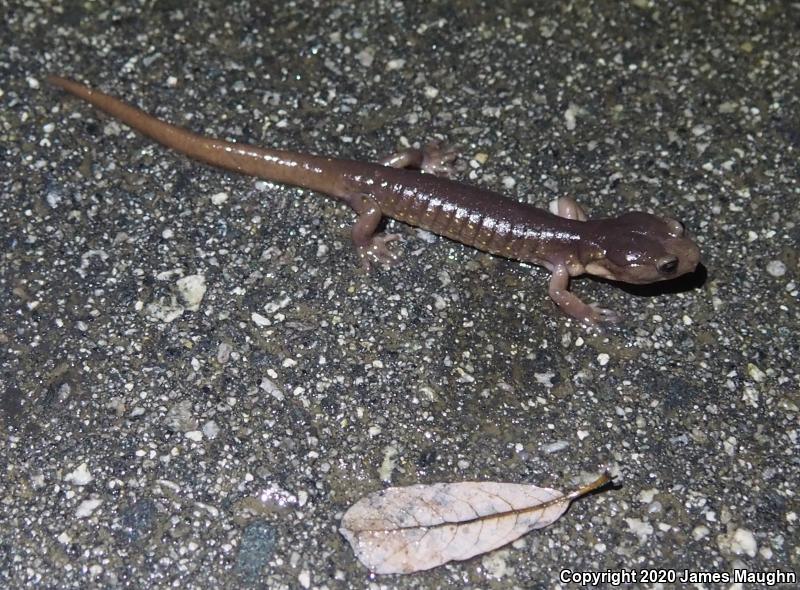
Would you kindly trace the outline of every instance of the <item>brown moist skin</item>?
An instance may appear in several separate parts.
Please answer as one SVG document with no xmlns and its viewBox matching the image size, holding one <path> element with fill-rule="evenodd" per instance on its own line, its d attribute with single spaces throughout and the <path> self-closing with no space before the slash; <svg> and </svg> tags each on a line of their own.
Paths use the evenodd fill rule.
<svg viewBox="0 0 800 590">
<path fill-rule="evenodd" d="M 378 163 L 367 163 L 238 144 L 207 137 L 157 119 L 117 99 L 66 78 L 49 76 L 47 81 L 88 102 L 155 141 L 195 159 L 220 168 L 321 192 L 346 202 L 359 216 L 351 231 L 354 243 L 365 269 L 373 262 L 388 263 L 397 259 L 386 245 L 398 236 L 375 234 L 383 215 L 422 228 L 487 252 L 546 267 L 552 273 L 549 294 L 564 312 L 588 324 L 619 319 L 615 312 L 584 303 L 568 290 L 570 277 L 585 273 L 631 283 L 648 283 L 673 278 L 694 271 L 700 259 L 699 248 L 686 236 L 681 222 L 641 212 L 629 213 L 613 219 L 587 220 L 584 210 L 571 198 L 563 197 L 552 203 L 550 212 L 477 187 L 460 183 L 435 174 L 448 176 L 454 153 L 431 146 L 424 150 L 409 150 Z"/>
</svg>

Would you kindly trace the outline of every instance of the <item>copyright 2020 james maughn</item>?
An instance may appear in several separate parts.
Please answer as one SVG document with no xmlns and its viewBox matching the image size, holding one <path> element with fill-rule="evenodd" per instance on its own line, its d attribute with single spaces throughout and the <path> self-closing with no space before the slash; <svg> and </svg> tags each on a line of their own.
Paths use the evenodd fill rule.
<svg viewBox="0 0 800 590">
<path fill-rule="evenodd" d="M 559 582 L 576 584 L 581 587 L 609 586 L 616 587 L 625 584 L 705 584 L 711 583 L 724 584 L 731 583 L 758 584 L 764 587 L 771 587 L 784 584 L 797 584 L 797 573 L 790 570 L 759 570 L 737 569 L 730 571 L 710 571 L 670 569 L 627 569 L 596 571 L 576 571 L 568 569 L 562 569 L 559 574 Z"/>
</svg>

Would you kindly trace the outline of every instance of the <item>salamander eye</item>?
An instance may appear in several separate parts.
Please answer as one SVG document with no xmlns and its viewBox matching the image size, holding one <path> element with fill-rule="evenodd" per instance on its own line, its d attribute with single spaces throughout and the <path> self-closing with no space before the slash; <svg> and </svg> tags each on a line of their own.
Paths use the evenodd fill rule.
<svg viewBox="0 0 800 590">
<path fill-rule="evenodd" d="M 662 274 L 667 275 L 673 274 L 678 268 L 679 262 L 677 257 L 673 256 L 668 256 L 662 258 L 658 261 L 656 266 L 658 271 Z"/>
</svg>

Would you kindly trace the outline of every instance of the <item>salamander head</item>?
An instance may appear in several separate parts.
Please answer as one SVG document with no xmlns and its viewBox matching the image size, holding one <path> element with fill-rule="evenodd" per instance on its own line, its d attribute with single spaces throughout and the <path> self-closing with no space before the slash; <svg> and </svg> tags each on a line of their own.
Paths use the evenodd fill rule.
<svg viewBox="0 0 800 590">
<path fill-rule="evenodd" d="M 585 264 L 586 273 L 601 277 L 636 284 L 643 284 L 672 279 L 694 271 L 701 260 L 699 248 L 686 234 L 683 224 L 673 219 L 660 217 L 642 212 L 631 212 L 614 219 L 597 220 L 596 244 L 604 255 Z"/>
</svg>

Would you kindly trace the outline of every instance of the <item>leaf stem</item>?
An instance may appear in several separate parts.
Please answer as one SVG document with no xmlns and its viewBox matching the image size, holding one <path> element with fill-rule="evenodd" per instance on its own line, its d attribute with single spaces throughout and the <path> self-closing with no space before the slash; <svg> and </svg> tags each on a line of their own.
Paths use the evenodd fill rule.
<svg viewBox="0 0 800 590">
<path fill-rule="evenodd" d="M 598 478 L 591 482 L 578 488 L 567 495 L 566 498 L 570 500 L 574 500 L 602 487 L 603 486 L 612 481 L 612 478 L 606 470 Z"/>
</svg>

